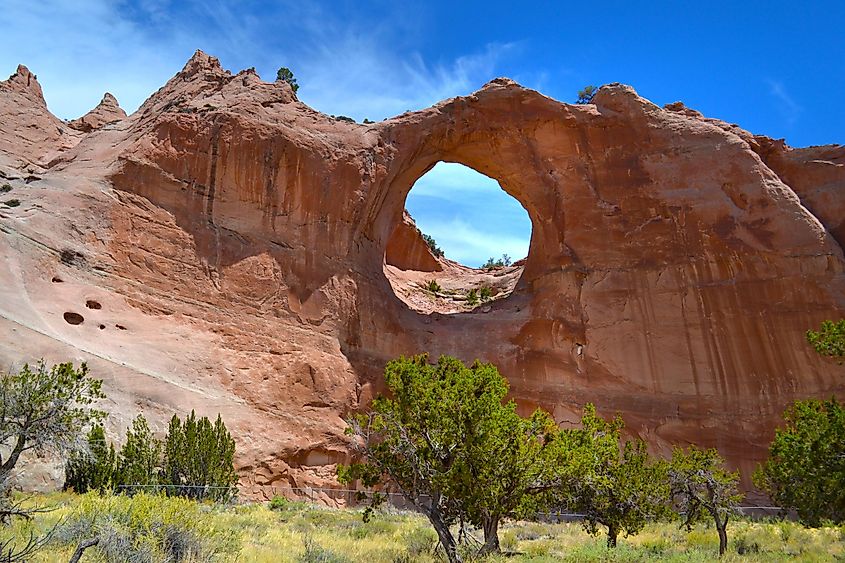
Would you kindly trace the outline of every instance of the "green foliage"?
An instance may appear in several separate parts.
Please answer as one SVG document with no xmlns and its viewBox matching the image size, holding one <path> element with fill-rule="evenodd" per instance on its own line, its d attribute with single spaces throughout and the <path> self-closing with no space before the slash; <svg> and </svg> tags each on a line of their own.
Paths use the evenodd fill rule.
<svg viewBox="0 0 845 563">
<path fill-rule="evenodd" d="M 779 506 L 796 510 L 801 521 L 807 525 L 815 527 L 826 521 L 845 523 L 845 416 L 845 409 L 834 397 L 827 401 L 811 399 L 797 402 L 784 413 L 786 427 L 777 429 L 775 438 L 769 448 L 769 458 L 757 471 L 754 476 L 755 484 L 770 495 Z"/>
<path fill-rule="evenodd" d="M 347 559 L 329 549 L 325 548 L 320 545 L 309 535 L 305 535 L 303 540 L 304 546 L 304 552 L 300 559 L 300 563 L 347 563 Z"/>
<path fill-rule="evenodd" d="M 20 205 L 21 204 L 20 200 L 16 199 L 10 199 L 5 201 L 4 200 L 3 204 L 8 207 L 16 207 Z"/>
<path fill-rule="evenodd" d="M 839 359 L 845 358 L 845 318 L 835 322 L 828 320 L 822 323 L 819 331 L 807 331 L 806 336 L 809 343 L 813 346 L 817 353 Z"/>
<path fill-rule="evenodd" d="M 575 104 L 587 104 L 591 103 L 594 96 L 597 93 L 598 89 L 595 85 L 588 85 L 578 92 L 578 96 Z"/>
<path fill-rule="evenodd" d="M 457 544 L 448 527 L 460 519 L 490 528 L 495 536 L 499 519 L 520 514 L 527 489 L 535 484 L 544 463 L 539 453 L 545 446 L 546 435 L 553 425 L 545 414 L 536 413 L 528 422 L 517 416 L 514 403 L 502 404 L 507 392 L 507 384 L 494 365 L 477 362 L 468 367 L 455 358 L 442 355 L 434 366 L 423 355 L 391 361 L 385 368 L 385 380 L 392 396 L 375 398 L 370 413 L 360 414 L 349 421 L 349 433 L 359 437 L 364 462 L 338 469 L 339 479 L 347 484 L 359 480 L 366 488 L 385 482 L 397 488 L 433 525 L 446 554 L 452 562 L 458 559 Z M 383 497 L 375 496 L 373 504 L 383 501 Z M 498 547 L 497 536 L 491 540 Z"/>
<path fill-rule="evenodd" d="M 466 302 L 469 306 L 473 307 L 478 305 L 479 301 L 478 294 L 477 290 L 475 288 L 471 288 L 467 294 L 467 298 Z"/>
<path fill-rule="evenodd" d="M 426 282 L 426 289 L 431 292 L 433 293 L 437 293 L 441 291 L 442 289 L 441 287 L 436 280 L 433 279 Z"/>
<path fill-rule="evenodd" d="M 211 498 L 221 501 L 228 500 L 235 492 L 238 477 L 233 465 L 235 443 L 219 415 L 213 425 L 206 416 L 197 420 L 194 410 L 183 423 L 175 414 L 170 422 L 164 446 L 164 468 L 163 477 L 173 493 L 194 498 Z"/>
<path fill-rule="evenodd" d="M 271 510 L 278 511 L 282 511 L 287 509 L 292 503 L 286 498 L 282 496 L 275 496 L 269 501 L 268 506 Z"/>
<path fill-rule="evenodd" d="M 88 366 L 83 362 L 77 370 L 71 363 L 58 364 L 48 368 L 42 359 L 32 368 L 26 363 L 18 373 L 3 373 L 0 377 L 0 444 L 6 447 L 5 459 L 0 464 L 0 483 L 4 482 L 22 453 L 31 450 L 38 454 L 50 452 L 62 455 L 80 448 L 86 426 L 99 423 L 106 414 L 91 407 L 94 402 L 105 397 L 101 390 L 101 381 L 88 376 Z"/>
<path fill-rule="evenodd" d="M 484 302 L 489 301 L 492 297 L 492 289 L 488 286 L 482 286 L 479 290 L 478 295 L 481 301 Z"/>
<path fill-rule="evenodd" d="M 120 452 L 118 475 L 119 484 L 129 488 L 153 486 L 158 484 L 161 470 L 162 448 L 161 441 L 154 437 L 144 416 L 140 414 L 133 420 L 131 428 L 127 432 L 126 440 Z"/>
<path fill-rule="evenodd" d="M 294 76 L 292 71 L 286 67 L 280 67 L 277 72 L 277 81 L 284 81 L 290 85 L 295 94 L 298 90 L 299 86 L 297 80 Z"/>
<path fill-rule="evenodd" d="M 434 238 L 430 235 L 421 232 L 421 236 L 423 240 L 429 248 L 433 255 L 439 258 L 444 256 L 444 251 L 438 247 Z"/>
<path fill-rule="evenodd" d="M 8 183 L 4 183 L 0 188 L 0 193 L 7 193 L 11 191 L 12 190 L 12 186 Z"/>
<path fill-rule="evenodd" d="M 742 497 L 738 489 L 739 474 L 726 471 L 724 461 L 715 449 L 700 449 L 692 445 L 687 450 L 675 447 L 668 472 L 670 491 L 676 512 L 683 517 L 685 526 L 689 532 L 694 523 L 708 518 L 712 519 L 719 533 L 720 541 L 720 556 L 727 548 L 727 538 L 726 529 L 729 518 L 738 513 L 738 507 Z"/>
<path fill-rule="evenodd" d="M 481 269 L 488 270 L 510 266 L 512 262 L 511 258 L 507 254 L 503 254 L 501 258 L 497 259 L 490 257 L 481 267 Z"/>
<path fill-rule="evenodd" d="M 615 547 L 618 534 L 623 531 L 626 536 L 637 534 L 648 522 L 662 517 L 667 511 L 666 504 L 669 494 L 666 462 L 654 462 L 648 456 L 644 442 L 624 440 L 620 449 L 621 433 L 624 424 L 620 418 L 607 421 L 598 416 L 593 404 L 586 404 L 582 418 L 583 429 L 561 433 L 559 456 L 564 458 L 559 483 L 563 484 L 560 490 L 562 503 L 585 515 L 584 526 L 589 533 L 596 534 L 600 524 L 608 529 L 608 547 Z"/>
<path fill-rule="evenodd" d="M 97 554 L 99 560 L 115 563 L 131 563 L 145 561 L 208 561 L 219 554 L 238 551 L 238 543 L 231 532 L 222 532 L 214 528 L 210 513 L 198 504 L 189 500 L 142 493 L 131 496 L 99 495 L 91 493 L 84 496 L 74 512 L 58 527 L 54 539 L 56 543 L 74 545 L 83 539 L 99 537 L 97 545 L 88 550 Z"/>
<path fill-rule="evenodd" d="M 103 492 L 113 490 L 116 485 L 117 457 L 114 445 L 107 442 L 102 424 L 96 424 L 89 432 L 87 438 L 88 450 L 73 451 L 69 456 L 65 469 L 65 481 L 63 489 L 84 493 L 90 490 L 95 490 Z"/>
<path fill-rule="evenodd" d="M 374 121 L 367 119 L 369 118 L 364 118 L 362 122 L 364 124 L 371 124 L 375 123 Z"/>
</svg>

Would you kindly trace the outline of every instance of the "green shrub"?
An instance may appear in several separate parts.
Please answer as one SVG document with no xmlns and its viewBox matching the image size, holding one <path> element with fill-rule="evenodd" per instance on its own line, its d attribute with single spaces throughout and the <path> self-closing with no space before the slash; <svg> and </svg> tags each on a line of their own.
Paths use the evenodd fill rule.
<svg viewBox="0 0 845 563">
<path fill-rule="evenodd" d="M 207 561 L 219 553 L 236 553 L 240 546 L 234 534 L 215 529 L 208 511 L 195 502 L 186 499 L 172 498 L 142 493 L 133 496 L 88 494 L 84 496 L 74 512 L 55 530 L 54 539 L 56 543 L 73 546 L 84 539 L 99 538 L 98 545 L 88 549 L 109 563 L 128 563 L 162 561 Z"/>
<path fill-rule="evenodd" d="M 828 520 L 837 523 L 845 523 L 845 489 L 842 485 L 845 480 L 845 466 L 842 462 L 842 453 L 845 448 L 845 405 L 832 398 L 826 401 L 811 399 L 796 402 L 784 413 L 785 427 L 776 430 L 775 437 L 769 448 L 769 457 L 754 474 L 754 483 L 769 495 L 778 506 L 795 509 L 802 523 L 809 526 L 818 527 Z"/>
<path fill-rule="evenodd" d="M 591 103 L 594 96 L 598 91 L 597 87 L 593 85 L 589 85 L 584 88 L 578 92 L 578 96 L 576 100 L 576 104 L 587 104 Z"/>
<path fill-rule="evenodd" d="M 467 299 L 466 301 L 469 306 L 476 306 L 479 302 L 478 294 L 476 289 L 472 287 L 467 294 Z"/>
<path fill-rule="evenodd" d="M 439 258 L 444 256 L 444 251 L 438 247 L 435 240 L 432 236 L 427 234 L 421 233 L 421 237 L 428 247 L 434 256 Z"/>
<path fill-rule="evenodd" d="M 20 200 L 16 199 L 11 199 L 4 202 L 2 203 L 6 206 L 9 207 L 16 207 L 20 205 Z"/>
<path fill-rule="evenodd" d="M 72 490 L 78 493 L 85 493 L 91 490 L 98 490 L 102 492 L 114 489 L 117 466 L 117 458 L 114 445 L 107 442 L 102 425 L 97 424 L 89 432 L 87 436 L 88 449 L 71 453 L 68 459 L 65 469 L 65 482 L 62 490 Z"/>
<path fill-rule="evenodd" d="M 7 193 L 11 191 L 13 187 L 8 183 L 4 183 L 0 189 L 0 193 Z"/>
<path fill-rule="evenodd" d="M 436 280 L 430 280 L 426 282 L 426 286 L 425 286 L 427 290 L 433 293 L 437 293 L 441 291 L 442 289 L 441 287 Z"/>
<path fill-rule="evenodd" d="M 283 81 L 289 84 L 295 94 L 298 90 L 299 86 L 297 80 L 294 76 L 292 71 L 286 67 L 280 67 L 277 72 L 277 81 Z"/>
<path fill-rule="evenodd" d="M 487 286 L 484 286 L 479 289 L 478 295 L 481 301 L 489 301 L 492 297 L 492 292 L 491 288 Z"/>
<path fill-rule="evenodd" d="M 288 499 L 282 496 L 277 495 L 270 500 L 268 504 L 268 508 L 275 511 L 282 511 L 288 509 L 291 503 Z"/>
<path fill-rule="evenodd" d="M 402 539 L 409 555 L 415 558 L 433 552 L 438 542 L 437 534 L 429 528 L 418 527 L 404 533 Z"/>
<path fill-rule="evenodd" d="M 317 544 L 310 535 L 306 535 L 304 539 L 304 552 L 300 560 L 301 563 L 346 563 L 347 559 L 332 551 Z"/>
<path fill-rule="evenodd" d="M 119 459 L 118 480 L 120 485 L 133 488 L 154 486 L 158 484 L 161 471 L 162 442 L 154 437 L 145 418 L 140 413 L 133 421 L 131 426 L 127 431 L 126 441 L 120 451 Z"/>
<path fill-rule="evenodd" d="M 176 414 L 171 420 L 164 446 L 164 470 L 162 478 L 170 493 L 193 498 L 210 498 L 220 501 L 227 501 L 237 492 L 235 488 L 238 478 L 233 463 L 235 448 L 235 443 L 219 415 L 213 425 L 207 417 L 197 418 L 193 410 L 183 424 Z"/>
</svg>

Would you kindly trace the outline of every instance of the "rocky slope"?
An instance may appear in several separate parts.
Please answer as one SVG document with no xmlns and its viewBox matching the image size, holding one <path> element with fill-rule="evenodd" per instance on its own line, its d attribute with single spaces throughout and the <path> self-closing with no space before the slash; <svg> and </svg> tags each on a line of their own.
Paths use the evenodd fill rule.
<svg viewBox="0 0 845 563">
<path fill-rule="evenodd" d="M 842 236 L 845 169 L 842 146 L 793 149 L 674 104 L 661 109 L 622 84 L 602 87 L 590 105 L 565 105 L 506 79 L 495 79 L 477 92 L 375 124 L 361 125 L 331 118 L 300 103 L 285 82 L 265 83 L 251 69 L 232 75 L 201 51 L 133 115 L 83 133 L 50 116 L 33 75 L 20 71 L 0 87 L 0 171 L 10 177 L 18 208 L 0 207 L 0 358 L 8 364 L 26 358 L 87 360 L 105 382 L 114 433 L 140 409 L 161 429 L 172 412 L 224 413 L 236 436 L 245 491 L 270 495 L 274 486 L 331 484 L 335 464 L 347 459 L 343 416 L 363 406 L 382 387 L 381 369 L 388 358 L 424 351 L 495 362 L 510 382 L 512 394 L 525 411 L 542 405 L 564 424 L 574 422 L 584 402 L 593 401 L 604 414 L 622 413 L 630 429 L 662 453 L 678 441 L 718 447 L 747 476 L 761 457 L 785 406 L 797 397 L 845 395 L 845 368 L 816 356 L 803 340 L 806 329 L 845 313 Z M 438 161 L 459 162 L 493 178 L 525 207 L 533 223 L 531 248 L 513 293 L 484 307 L 449 314 L 418 311 L 396 296 L 387 277 L 425 275 L 445 266 L 426 254 L 403 219 L 404 200 L 413 183 Z M 30 463 L 29 479 L 49 473 Z"/>
</svg>

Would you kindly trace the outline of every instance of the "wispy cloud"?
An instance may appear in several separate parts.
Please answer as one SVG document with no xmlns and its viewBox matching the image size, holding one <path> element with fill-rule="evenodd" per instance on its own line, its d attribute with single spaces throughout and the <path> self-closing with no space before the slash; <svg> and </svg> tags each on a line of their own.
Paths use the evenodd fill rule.
<svg viewBox="0 0 845 563">
<path fill-rule="evenodd" d="M 804 109 L 787 91 L 782 82 L 769 79 L 768 81 L 770 95 L 774 98 L 777 105 L 778 110 L 789 126 L 793 125 L 798 120 Z"/>
<path fill-rule="evenodd" d="M 359 119 L 380 119 L 430 105 L 444 98 L 469 93 L 496 75 L 497 64 L 521 48 L 517 43 L 490 44 L 450 60 L 431 62 L 403 42 L 403 35 L 414 35 L 414 21 L 399 16 L 382 24 L 359 16 L 338 13 L 334 7 L 286 0 L 269 5 L 231 0 L 140 0 L 117 2 L 110 0 L 6 0 L 3 15 L 11 23 L 0 37 L 0 69 L 11 74 L 18 63 L 24 63 L 40 76 L 50 108 L 62 118 L 75 118 L 94 106 L 105 91 L 112 91 L 129 112 L 136 108 L 182 66 L 196 47 L 215 55 L 234 72 L 253 65 L 265 79 L 273 80 L 278 66 L 292 67 L 301 85 L 299 93 L 301 100 L 326 113 L 347 115 Z"/>
<path fill-rule="evenodd" d="M 479 266 L 489 257 L 500 257 L 504 252 L 516 259 L 524 257 L 528 251 L 532 225 L 527 213 L 520 203 L 502 190 L 497 181 L 460 164 L 440 162 L 416 182 L 408 196 L 406 205 L 421 230 L 433 236 L 449 258 L 471 266 Z"/>
<path fill-rule="evenodd" d="M 527 256 L 530 238 L 493 232 L 457 218 L 446 221 L 431 221 L 426 225 L 425 232 L 430 233 L 436 239 L 438 246 L 444 249 L 446 256 L 463 264 L 478 267 L 490 257 L 500 258 L 503 253 L 508 255 L 515 260 Z"/>
</svg>

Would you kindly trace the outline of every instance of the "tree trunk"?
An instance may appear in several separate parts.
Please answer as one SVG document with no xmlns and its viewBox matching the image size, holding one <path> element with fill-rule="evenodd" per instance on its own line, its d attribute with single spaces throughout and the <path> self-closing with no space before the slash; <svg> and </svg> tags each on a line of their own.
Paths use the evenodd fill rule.
<svg viewBox="0 0 845 563">
<path fill-rule="evenodd" d="M 618 531 L 615 526 L 608 526 L 608 530 L 607 545 L 608 548 L 616 548 L 617 544 Z"/>
<path fill-rule="evenodd" d="M 498 535 L 498 529 L 500 518 L 498 514 L 484 519 L 483 523 L 484 543 L 479 553 L 480 555 L 484 555 L 492 553 L 500 553 L 500 547 Z"/>
<path fill-rule="evenodd" d="M 726 530 L 728 519 L 727 515 L 721 522 L 717 515 L 715 522 L 719 537 L 719 556 L 722 557 L 726 553 L 727 549 L 727 535 Z"/>
<path fill-rule="evenodd" d="M 457 544 L 448 526 L 443 521 L 438 511 L 434 510 L 428 514 L 428 518 L 435 529 L 436 533 L 450 563 L 461 563 L 461 559 L 457 549 Z"/>
<path fill-rule="evenodd" d="M 20 434 L 17 438 L 16 443 L 5 462 L 0 465 L 0 484 L 5 483 L 8 476 L 14 468 L 26 444 L 25 440 Z"/>
<path fill-rule="evenodd" d="M 99 543 L 99 536 L 93 538 L 85 540 L 79 543 L 69 562 L 70 563 L 78 563 L 83 553 L 87 548 L 95 546 Z"/>
</svg>

